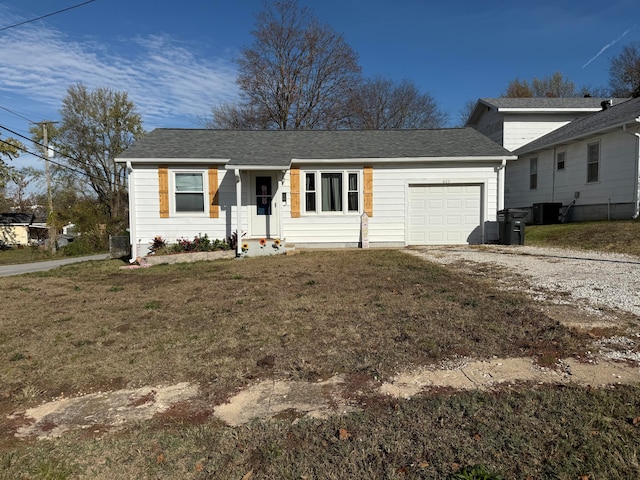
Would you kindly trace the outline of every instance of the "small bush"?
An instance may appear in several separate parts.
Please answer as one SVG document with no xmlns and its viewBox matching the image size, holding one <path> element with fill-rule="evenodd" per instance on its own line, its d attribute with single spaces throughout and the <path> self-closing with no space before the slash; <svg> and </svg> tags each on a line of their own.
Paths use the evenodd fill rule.
<svg viewBox="0 0 640 480">
<path fill-rule="evenodd" d="M 165 240 L 160 236 L 156 236 L 153 242 L 149 248 L 150 252 L 156 255 L 162 255 L 193 252 L 206 252 L 222 250 L 230 250 L 230 245 L 224 240 L 211 240 L 207 234 L 198 234 L 191 240 L 184 237 L 177 239 L 175 244 L 167 244 Z"/>
</svg>

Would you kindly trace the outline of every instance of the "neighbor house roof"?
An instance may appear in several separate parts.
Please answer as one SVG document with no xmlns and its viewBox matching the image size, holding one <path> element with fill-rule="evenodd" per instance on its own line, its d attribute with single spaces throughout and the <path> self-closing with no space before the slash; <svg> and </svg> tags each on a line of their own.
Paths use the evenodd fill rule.
<svg viewBox="0 0 640 480">
<path fill-rule="evenodd" d="M 636 123 L 640 124 L 640 98 L 635 98 L 590 115 L 576 119 L 568 124 L 553 131 L 517 149 L 514 153 L 518 155 L 522 155 L 597 134 L 618 128 L 622 128 L 622 126 Z"/>
<path fill-rule="evenodd" d="M 227 168 L 288 168 L 294 160 L 342 160 L 420 158 L 438 159 L 465 158 L 479 159 L 496 157 L 514 159 L 513 154 L 470 127 L 455 129 L 417 130 L 271 130 L 250 131 L 197 129 L 156 129 L 147 134 L 119 156 L 117 161 L 156 162 L 165 160 L 196 161 L 216 161 L 227 164 Z"/>
<path fill-rule="evenodd" d="M 579 97 L 561 98 L 534 97 L 530 98 L 483 98 L 479 99 L 471 113 L 466 125 L 476 124 L 483 112 L 490 110 L 503 113 L 544 113 L 559 112 L 569 113 L 594 112 L 602 110 L 602 103 L 611 101 L 614 106 L 628 100 L 628 98 L 617 98 Z"/>
<path fill-rule="evenodd" d="M 10 212 L 12 213 L 0 213 L 0 225 L 29 225 L 33 222 L 34 214 Z"/>
</svg>

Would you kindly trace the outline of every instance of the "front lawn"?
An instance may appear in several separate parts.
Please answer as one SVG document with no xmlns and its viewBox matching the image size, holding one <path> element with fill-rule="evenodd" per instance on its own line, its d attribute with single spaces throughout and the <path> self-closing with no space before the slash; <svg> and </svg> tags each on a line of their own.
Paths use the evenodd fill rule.
<svg viewBox="0 0 640 480">
<path fill-rule="evenodd" d="M 4 297 L 0 334 L 0 432 L 7 414 L 64 395 L 111 389 L 192 381 L 200 385 L 203 403 L 214 406 L 261 378 L 317 381 L 342 372 L 352 383 L 386 380 L 402 369 L 461 357 L 532 356 L 544 361 L 584 353 L 594 336 L 569 330 L 546 316 L 541 307 L 522 294 L 502 292 L 488 283 L 394 250 L 349 250 L 160 266 L 136 270 L 119 270 L 123 262 L 113 261 L 71 265 L 48 272 L 0 279 Z M 0 478 L 444 478 L 460 468 L 480 463 L 510 478 L 578 478 L 578 473 L 599 478 L 633 478 L 640 473 L 635 453 L 640 447 L 640 430 L 628 419 L 640 416 L 640 391 L 635 386 L 597 391 L 580 388 L 521 387 L 493 393 L 430 393 L 407 400 L 394 400 L 361 391 L 352 398 L 364 411 L 326 420 L 258 420 L 244 427 L 228 427 L 209 417 L 163 418 L 114 433 L 75 432 L 55 441 L 27 442 L 4 433 L 0 439 Z"/>
</svg>

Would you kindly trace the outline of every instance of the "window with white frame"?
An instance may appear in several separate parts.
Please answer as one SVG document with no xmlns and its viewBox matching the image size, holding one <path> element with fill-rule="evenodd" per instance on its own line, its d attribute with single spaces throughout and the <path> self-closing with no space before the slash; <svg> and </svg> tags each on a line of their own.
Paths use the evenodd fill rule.
<svg viewBox="0 0 640 480">
<path fill-rule="evenodd" d="M 305 213 L 358 213 L 360 205 L 361 184 L 359 172 L 347 171 L 306 171 L 304 175 L 304 183 Z"/>
<path fill-rule="evenodd" d="M 530 190 L 533 190 L 537 189 L 537 177 L 538 161 L 537 157 L 535 157 L 530 159 Z"/>
<path fill-rule="evenodd" d="M 556 167 L 558 171 L 564 170 L 565 168 L 566 151 L 562 151 L 561 152 L 557 152 L 556 157 Z"/>
<path fill-rule="evenodd" d="M 600 146 L 600 142 L 592 143 L 587 145 L 587 183 L 598 182 L 599 178 L 599 168 Z"/>
<path fill-rule="evenodd" d="M 174 172 L 174 208 L 176 213 L 204 213 L 205 207 L 204 172 Z"/>
</svg>

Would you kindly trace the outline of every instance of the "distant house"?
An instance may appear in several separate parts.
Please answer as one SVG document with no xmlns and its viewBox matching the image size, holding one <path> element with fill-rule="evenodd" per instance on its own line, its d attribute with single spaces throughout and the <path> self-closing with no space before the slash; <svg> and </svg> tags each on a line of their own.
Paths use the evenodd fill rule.
<svg viewBox="0 0 640 480">
<path fill-rule="evenodd" d="M 339 247 L 482 243 L 497 240 L 496 212 L 503 207 L 504 166 L 517 157 L 471 128 L 430 130 L 307 131 L 244 131 L 156 129 L 139 140 L 115 160 L 127 165 L 130 209 L 130 239 L 134 258 L 145 255 L 155 236 L 160 236 L 169 241 L 206 233 L 211 238 L 228 238 L 234 234 L 243 239 L 276 239 L 299 246 Z M 369 217 L 363 229 L 364 213 Z M 239 241 L 237 253 L 242 254 Z"/>
<path fill-rule="evenodd" d="M 467 126 L 474 128 L 508 150 L 513 151 L 530 142 L 579 118 L 602 110 L 604 105 L 621 103 L 629 99 L 615 99 L 584 97 L 576 98 L 482 98 L 478 100 L 467 122 Z"/>
<path fill-rule="evenodd" d="M 530 208 L 535 205 L 547 203 L 560 203 L 563 207 L 561 212 L 570 221 L 637 218 L 640 211 L 640 97 L 610 106 L 605 109 L 577 119 L 549 133 L 518 148 L 514 152 L 518 157 L 517 162 L 510 162 L 507 168 L 505 191 L 505 206 L 515 208 Z"/>
<path fill-rule="evenodd" d="M 30 244 L 30 227 L 34 221 L 35 215 L 28 213 L 0 213 L 0 243 L 11 246 L 24 246 Z"/>
</svg>

